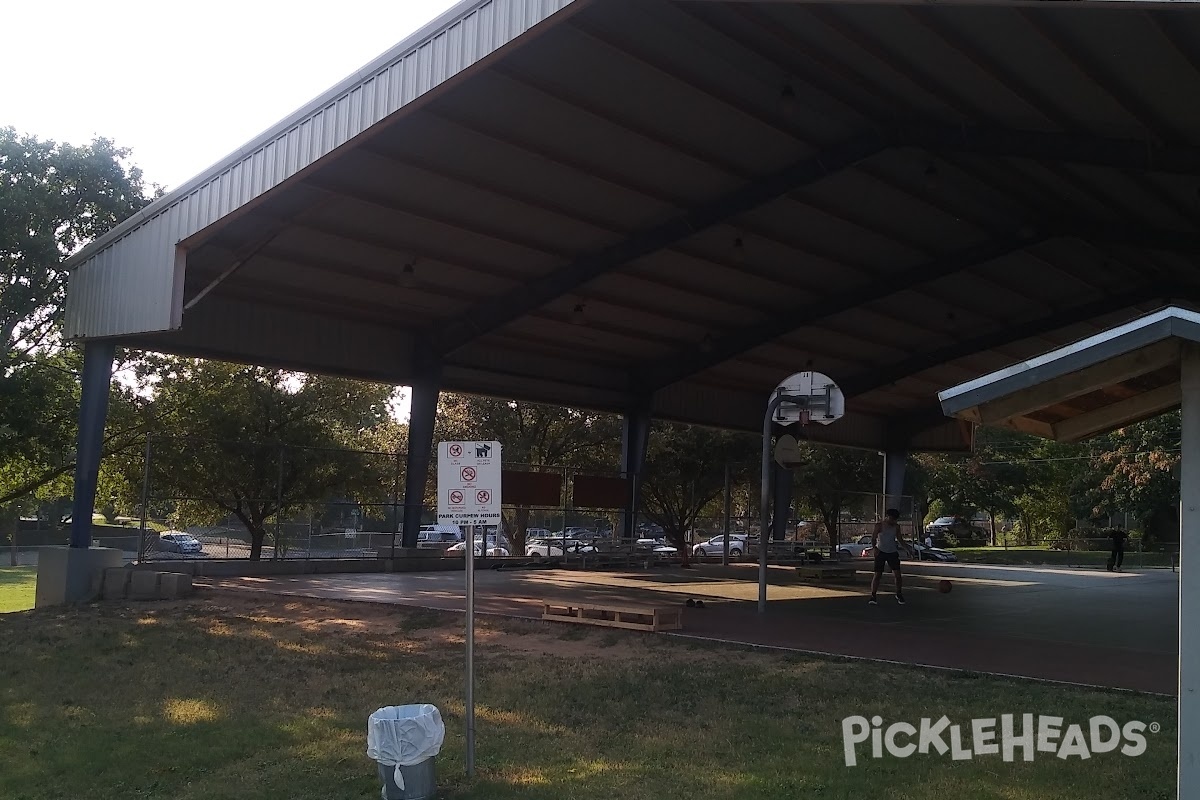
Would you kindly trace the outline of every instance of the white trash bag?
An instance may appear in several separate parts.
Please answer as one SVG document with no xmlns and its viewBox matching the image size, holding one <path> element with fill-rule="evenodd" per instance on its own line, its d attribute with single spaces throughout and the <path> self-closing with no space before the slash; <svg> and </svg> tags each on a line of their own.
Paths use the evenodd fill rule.
<svg viewBox="0 0 1200 800">
<path fill-rule="evenodd" d="M 404 789 L 404 782 L 400 767 L 416 765 L 438 754 L 443 743 L 445 732 L 445 727 L 437 707 L 430 704 L 384 707 L 371 714 L 368 721 L 367 756 L 386 766 L 394 766 L 394 780 L 398 788 Z"/>
</svg>

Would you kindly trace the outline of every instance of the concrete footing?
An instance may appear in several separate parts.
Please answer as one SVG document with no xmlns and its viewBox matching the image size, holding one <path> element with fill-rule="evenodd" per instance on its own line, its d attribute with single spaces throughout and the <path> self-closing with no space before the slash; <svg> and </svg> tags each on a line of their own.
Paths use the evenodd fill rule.
<svg viewBox="0 0 1200 800">
<path fill-rule="evenodd" d="M 98 547 L 84 548 L 74 548 L 63 546 L 47 546 L 39 549 L 37 578 L 35 592 L 35 607 L 40 608 L 59 605 L 89 602 L 101 596 L 103 575 L 106 569 L 120 567 L 124 562 L 122 550 Z"/>
</svg>

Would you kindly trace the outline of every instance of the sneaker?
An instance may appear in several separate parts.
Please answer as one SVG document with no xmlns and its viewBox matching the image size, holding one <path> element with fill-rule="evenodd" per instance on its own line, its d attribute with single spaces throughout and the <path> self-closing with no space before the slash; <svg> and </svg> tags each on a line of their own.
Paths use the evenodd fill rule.
<svg viewBox="0 0 1200 800">
<path fill-rule="evenodd" d="M 899 605 L 905 605 L 906 603 L 905 599 L 900 595 L 896 595 L 896 599 Z"/>
<path fill-rule="evenodd" d="M 877 605 L 878 603 L 877 599 L 875 596 L 871 596 L 868 601 L 869 605 Z"/>
</svg>

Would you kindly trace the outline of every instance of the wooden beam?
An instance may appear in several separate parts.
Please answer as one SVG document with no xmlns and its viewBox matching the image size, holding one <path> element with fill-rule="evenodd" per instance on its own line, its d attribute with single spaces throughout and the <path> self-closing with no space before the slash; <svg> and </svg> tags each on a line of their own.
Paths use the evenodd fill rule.
<svg viewBox="0 0 1200 800">
<path fill-rule="evenodd" d="M 1054 425 L 1054 438 L 1059 441 L 1074 442 L 1158 415 L 1182 403 L 1181 383 L 1174 383 L 1063 421 Z"/>
<path fill-rule="evenodd" d="M 1180 350 L 1179 340 L 1170 339 L 1046 381 L 1009 395 L 979 405 L 980 423 L 995 425 L 1057 403 L 1160 369 L 1178 361 Z"/>
<path fill-rule="evenodd" d="M 1026 417 L 1014 417 L 998 424 L 998 427 L 1003 427 L 1012 430 L 1037 436 L 1048 439 L 1054 439 L 1054 430 L 1052 425 L 1048 423 Z"/>
</svg>

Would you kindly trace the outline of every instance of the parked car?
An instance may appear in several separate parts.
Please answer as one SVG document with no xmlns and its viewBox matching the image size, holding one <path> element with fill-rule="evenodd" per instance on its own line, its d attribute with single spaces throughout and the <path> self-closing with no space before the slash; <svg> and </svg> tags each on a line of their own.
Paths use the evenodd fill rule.
<svg viewBox="0 0 1200 800">
<path fill-rule="evenodd" d="M 949 562 L 958 562 L 957 556 L 951 551 L 939 548 L 931 548 L 921 544 L 917 544 L 915 560 Z M 911 553 L 905 556 L 908 560 L 913 560 L 914 556 Z"/>
<path fill-rule="evenodd" d="M 972 525 L 969 521 L 964 518 L 956 516 L 944 516 L 936 519 L 925 527 L 925 533 L 933 539 L 935 545 L 946 542 L 950 538 L 958 542 L 969 541 L 986 541 L 989 535 L 987 530 L 981 527 Z"/>
<path fill-rule="evenodd" d="M 490 542 L 487 551 L 487 556 L 495 558 L 502 557 L 508 557 L 511 552 L 507 549 L 497 545 L 493 542 Z M 466 547 L 466 541 L 451 546 L 445 550 L 446 555 L 461 556 L 465 553 Z M 482 541 L 477 539 L 474 544 L 474 553 L 477 557 L 483 555 L 483 548 Z"/>
<path fill-rule="evenodd" d="M 663 558 L 671 557 L 678 554 L 678 549 L 661 539 L 641 538 L 635 541 L 634 552 L 651 553 L 658 557 Z"/>
<path fill-rule="evenodd" d="M 721 556 L 724 552 L 724 533 L 693 546 L 692 553 L 694 557 L 703 559 L 712 556 Z M 748 549 L 746 543 L 747 535 L 731 533 L 729 537 L 729 554 L 731 558 L 740 558 Z"/>
<path fill-rule="evenodd" d="M 190 534 L 178 531 L 167 531 L 159 534 L 157 545 L 158 550 L 164 552 L 174 552 L 182 554 L 203 554 L 203 544 L 196 538 Z"/>
<path fill-rule="evenodd" d="M 462 532 L 457 526 L 436 524 L 437 525 L 425 525 L 420 528 L 417 539 L 417 547 L 420 549 L 445 551 L 450 547 L 463 540 Z"/>
<path fill-rule="evenodd" d="M 871 556 L 872 542 L 872 536 L 868 535 L 862 535 L 850 542 L 840 544 L 837 549 L 837 556 L 839 560 L 848 560 L 854 558 L 862 558 Z"/>
<path fill-rule="evenodd" d="M 564 550 L 564 541 L 560 539 L 537 539 L 527 542 L 526 557 L 562 557 Z M 578 553 L 586 553 L 595 552 L 595 547 L 581 540 L 568 538 L 565 542 L 567 554 Z"/>
</svg>

